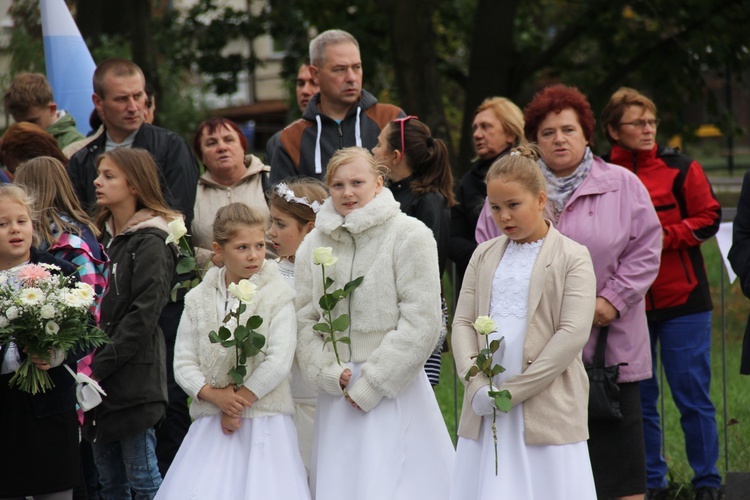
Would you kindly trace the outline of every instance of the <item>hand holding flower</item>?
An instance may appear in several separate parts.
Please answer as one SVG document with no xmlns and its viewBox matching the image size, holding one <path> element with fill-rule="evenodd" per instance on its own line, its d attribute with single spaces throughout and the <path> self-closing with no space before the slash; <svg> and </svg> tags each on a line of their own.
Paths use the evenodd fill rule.
<svg viewBox="0 0 750 500">
<path fill-rule="evenodd" d="M 210 402 L 219 408 L 225 414 L 229 416 L 239 418 L 241 415 L 244 407 L 250 407 L 251 403 L 244 398 L 244 397 L 234 390 L 233 386 L 229 386 L 221 389 L 213 388 L 206 384 L 198 393 L 199 398 Z"/>
</svg>

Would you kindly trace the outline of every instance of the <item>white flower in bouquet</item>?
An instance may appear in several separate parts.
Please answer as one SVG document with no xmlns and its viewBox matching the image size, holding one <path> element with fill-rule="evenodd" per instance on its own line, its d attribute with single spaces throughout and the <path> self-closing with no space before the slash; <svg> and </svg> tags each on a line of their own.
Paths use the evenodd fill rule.
<svg viewBox="0 0 750 500">
<path fill-rule="evenodd" d="M 333 266 L 337 261 L 338 257 L 333 256 L 332 249 L 331 247 L 318 247 L 313 250 L 313 255 L 312 259 L 315 264 L 324 266 L 329 267 Z"/>
<path fill-rule="evenodd" d="M 177 243 L 188 232 L 182 217 L 179 217 L 172 220 L 168 225 L 169 233 L 165 241 L 167 244 L 172 243 Z"/>
<path fill-rule="evenodd" d="M 255 284 L 250 282 L 246 279 L 242 279 L 237 283 L 231 283 L 228 287 L 228 292 L 241 301 L 248 304 L 252 302 L 257 288 Z"/>
<path fill-rule="evenodd" d="M 3 284 L 7 283 L 8 279 L 7 275 L 3 273 L 0 273 L 0 286 L 5 285 Z"/>
<path fill-rule="evenodd" d="M 56 313 L 56 310 L 54 306 L 50 304 L 46 304 L 42 306 L 40 310 L 40 314 L 43 319 L 53 319 Z"/>
<path fill-rule="evenodd" d="M 12 321 L 13 320 L 17 319 L 19 315 L 19 311 L 18 307 L 14 306 L 10 306 L 6 311 L 6 315 L 7 319 Z"/>
<path fill-rule="evenodd" d="M 55 335 L 59 332 L 60 328 L 59 326 L 56 322 L 52 321 L 48 321 L 45 325 L 45 331 L 51 335 Z"/>
<path fill-rule="evenodd" d="M 4 328 L 8 326 L 10 322 L 9 321 L 7 317 L 0 315 L 0 328 Z"/>
<path fill-rule="evenodd" d="M 476 320 L 472 325 L 475 329 L 480 335 L 488 335 L 493 332 L 497 331 L 497 324 L 493 321 L 491 317 L 487 316 L 479 316 Z"/>
<path fill-rule="evenodd" d="M 40 304 L 44 299 L 44 294 L 42 290 L 35 287 L 27 288 L 22 290 L 20 296 L 20 300 L 23 305 L 27 305 L 32 306 Z"/>
</svg>

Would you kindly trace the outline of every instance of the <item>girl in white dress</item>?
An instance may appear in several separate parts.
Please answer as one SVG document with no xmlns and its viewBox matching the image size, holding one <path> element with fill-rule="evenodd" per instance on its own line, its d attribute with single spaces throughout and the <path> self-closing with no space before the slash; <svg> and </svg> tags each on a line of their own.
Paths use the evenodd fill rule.
<svg viewBox="0 0 750 500">
<path fill-rule="evenodd" d="M 288 381 L 296 343 L 296 323 L 293 302 L 294 291 L 281 276 L 276 262 L 265 260 L 265 232 L 268 220 L 264 215 L 242 203 L 232 203 L 218 210 L 214 223 L 214 252 L 222 258 L 225 266 L 210 268 L 201 283 L 186 295 L 184 312 L 177 332 L 174 367 L 177 382 L 193 398 L 190 411 L 194 420 L 157 495 L 157 499 L 256 499 L 281 500 L 310 498 L 305 471 L 299 453 L 296 434 L 291 415 L 295 412 Z M 255 296 L 239 320 L 243 325 L 251 315 L 260 315 L 264 323 L 256 330 L 265 336 L 266 342 L 260 354 L 247 359 L 247 377 L 237 391 L 227 371 L 236 363 L 234 349 L 209 342 L 209 333 L 224 325 L 231 331 L 237 326 L 234 319 L 225 325 L 223 318 L 238 307 L 238 301 L 228 290 L 229 285 L 246 279 L 257 287 Z"/>
<path fill-rule="evenodd" d="M 521 146 L 492 165 L 487 175 L 488 198 L 495 222 L 504 234 L 479 246 L 473 255 L 463 283 L 453 326 L 453 348 L 459 378 L 466 383 L 451 499 L 462 500 L 509 498 L 529 500 L 597 499 L 586 443 L 588 437 L 587 422 L 588 382 L 580 353 L 588 338 L 595 305 L 595 279 L 589 254 L 584 247 L 561 235 L 543 216 L 546 203 L 545 183 L 531 150 Z M 490 315 L 498 327 L 489 340 L 504 338 L 493 359 L 507 370 L 493 378 L 493 389 L 510 391 L 512 407 L 508 414 L 497 411 L 498 474 L 495 473 L 495 453 L 492 432 L 493 402 L 489 395 L 489 379 L 481 372 L 466 382 L 464 377 L 474 363 L 478 351 L 485 347 L 485 337 L 477 333 L 472 326 L 477 317 Z"/>
<path fill-rule="evenodd" d="M 311 481 L 313 496 L 319 500 L 447 499 L 455 453 L 434 395 L 423 368 L 437 341 L 441 317 L 437 247 L 431 231 L 420 221 L 404 214 L 388 189 L 383 187 L 383 170 L 368 151 L 359 147 L 339 150 L 327 166 L 326 182 L 331 194 L 318 213 L 314 230 L 306 237 L 297 251 L 295 267 L 299 336 L 297 354 L 303 374 L 319 389 Z M 338 262 L 326 268 L 326 277 L 334 279 L 336 289 L 362 275 L 363 283 L 335 307 L 333 317 L 348 314 L 352 322 L 347 332 L 352 345 L 337 344 L 342 364 L 338 363 L 332 348 L 312 326 L 321 321 L 320 298 L 324 291 L 321 268 L 311 260 L 313 249 L 329 246 Z"/>
<path fill-rule="evenodd" d="M 276 184 L 271 191 L 269 202 L 271 222 L 267 234 L 279 258 L 278 262 L 281 275 L 294 287 L 294 270 L 295 254 L 305 236 L 314 228 L 316 215 L 328 195 L 324 185 L 316 179 L 308 178 L 298 178 Z M 292 366 L 291 389 L 295 407 L 293 419 L 297 431 L 300 453 L 307 472 L 310 471 L 317 390 L 305 380 L 300 371 L 296 357 Z"/>
</svg>

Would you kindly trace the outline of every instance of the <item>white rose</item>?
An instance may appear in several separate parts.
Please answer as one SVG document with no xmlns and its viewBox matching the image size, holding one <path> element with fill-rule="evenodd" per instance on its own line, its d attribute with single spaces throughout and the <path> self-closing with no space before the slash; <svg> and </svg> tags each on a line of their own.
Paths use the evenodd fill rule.
<svg viewBox="0 0 750 500">
<path fill-rule="evenodd" d="M 22 304 L 27 305 L 36 305 L 40 303 L 44 298 L 44 294 L 42 290 L 38 288 L 34 287 L 30 287 L 22 290 L 20 294 L 20 300 Z"/>
<path fill-rule="evenodd" d="M 7 309 L 6 313 L 7 319 L 11 320 L 11 321 L 16 319 L 19 315 L 19 311 L 17 307 L 15 306 L 11 306 L 11 307 Z"/>
<path fill-rule="evenodd" d="M 181 216 L 172 220 L 168 225 L 169 233 L 165 241 L 166 244 L 173 243 L 177 243 L 181 238 L 187 234 L 187 229 L 183 220 Z"/>
<path fill-rule="evenodd" d="M 8 326 L 9 324 L 9 319 L 4 316 L 0 316 L 0 328 L 4 328 Z"/>
<path fill-rule="evenodd" d="M 246 279 L 242 279 L 237 284 L 233 283 L 228 286 L 228 291 L 235 297 L 245 303 L 251 303 L 256 291 L 256 285 L 250 282 Z"/>
<path fill-rule="evenodd" d="M 82 301 L 80 296 L 74 291 L 70 291 L 65 293 L 62 298 L 62 302 L 68 307 L 77 308 L 85 305 Z"/>
<path fill-rule="evenodd" d="M 481 335 L 488 335 L 493 332 L 497 330 L 497 324 L 488 316 L 479 316 L 473 324 L 474 329 Z"/>
<path fill-rule="evenodd" d="M 52 321 L 48 321 L 45 326 L 45 330 L 47 334 L 56 335 L 59 331 L 59 326 L 56 322 Z"/>
<path fill-rule="evenodd" d="M 50 304 L 45 304 L 45 305 L 41 307 L 40 312 L 42 318 L 46 319 L 50 319 L 54 317 L 56 312 L 55 307 Z"/>
<path fill-rule="evenodd" d="M 313 262 L 318 265 L 323 265 L 327 267 L 331 267 L 337 262 L 338 258 L 332 255 L 332 247 L 318 247 L 313 250 Z"/>
</svg>

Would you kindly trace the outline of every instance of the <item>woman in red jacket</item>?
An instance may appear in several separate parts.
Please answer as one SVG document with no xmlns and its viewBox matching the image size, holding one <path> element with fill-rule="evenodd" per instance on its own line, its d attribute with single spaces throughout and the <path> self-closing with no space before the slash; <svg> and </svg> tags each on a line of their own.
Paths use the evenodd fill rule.
<svg viewBox="0 0 750 500">
<path fill-rule="evenodd" d="M 602 120 L 606 135 L 612 146 L 609 161 L 633 171 L 647 188 L 661 223 L 663 232 L 663 247 L 660 271 L 646 297 L 646 303 L 654 366 L 652 378 L 641 382 L 641 397 L 645 437 L 649 498 L 659 498 L 666 493 L 667 465 L 660 451 L 661 431 L 657 403 L 659 391 L 656 375 L 656 343 L 660 344 L 661 361 L 675 402 L 680 412 L 688 460 L 694 471 L 693 484 L 696 490 L 696 499 L 718 499 L 721 478 L 716 467 L 719 448 L 714 406 L 710 399 L 711 297 L 700 245 L 718 231 L 721 218 L 721 209 L 701 166 L 675 149 L 658 146 L 655 139 L 658 122 L 655 104 L 647 97 L 632 89 L 622 88 L 614 93 L 604 110 Z"/>
</svg>

